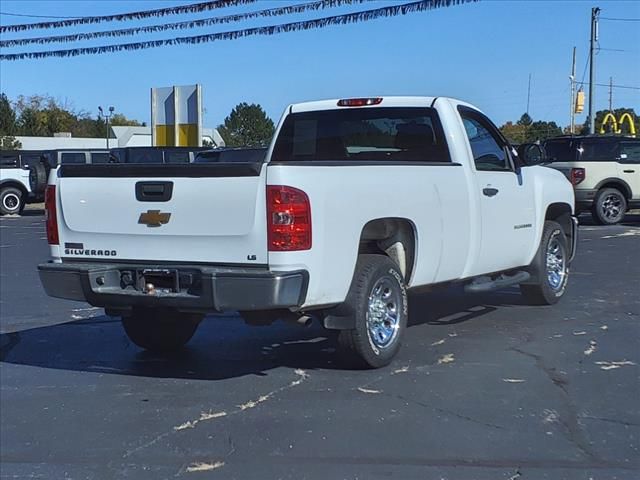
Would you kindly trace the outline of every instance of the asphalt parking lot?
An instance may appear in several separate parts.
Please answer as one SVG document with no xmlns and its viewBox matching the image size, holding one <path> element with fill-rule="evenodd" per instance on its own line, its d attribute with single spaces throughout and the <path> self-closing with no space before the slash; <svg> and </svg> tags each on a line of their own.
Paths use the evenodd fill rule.
<svg viewBox="0 0 640 480">
<path fill-rule="evenodd" d="M 387 369 L 363 371 L 344 369 L 334 355 L 335 344 L 320 328 L 283 325 L 261 328 L 245 326 L 235 315 L 207 317 L 187 349 L 169 358 L 147 354 L 129 343 L 118 320 L 89 305 L 47 298 L 40 286 L 35 265 L 48 259 L 42 212 L 31 210 L 22 217 L 0 218 L 0 478 L 92 478 L 359 479 L 639 479 L 640 471 L 640 215 L 629 215 L 623 225 L 602 228 L 585 221 L 567 295 L 558 306 L 527 307 L 516 289 L 484 295 L 464 295 L 454 287 L 411 296 L 411 325 L 398 358 Z"/>
</svg>

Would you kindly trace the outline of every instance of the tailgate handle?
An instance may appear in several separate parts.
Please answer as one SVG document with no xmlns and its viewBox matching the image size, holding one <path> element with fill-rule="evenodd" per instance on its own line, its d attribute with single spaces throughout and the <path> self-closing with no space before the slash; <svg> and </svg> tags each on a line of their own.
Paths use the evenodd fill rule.
<svg viewBox="0 0 640 480">
<path fill-rule="evenodd" d="M 136 200 L 143 202 L 165 202 L 170 200 L 172 196 L 173 186 L 173 182 L 168 181 L 164 182 L 137 182 L 135 186 Z"/>
</svg>

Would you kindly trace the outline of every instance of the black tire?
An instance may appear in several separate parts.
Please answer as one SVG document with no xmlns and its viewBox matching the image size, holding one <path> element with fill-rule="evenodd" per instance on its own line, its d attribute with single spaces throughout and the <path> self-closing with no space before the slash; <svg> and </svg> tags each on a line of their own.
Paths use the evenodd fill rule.
<svg viewBox="0 0 640 480">
<path fill-rule="evenodd" d="M 613 225 L 622 221 L 627 210 L 627 201 L 623 193 L 614 188 L 604 188 L 597 192 L 592 209 L 592 216 L 595 222 L 601 225 Z"/>
<path fill-rule="evenodd" d="M 156 352 L 168 352 L 176 350 L 184 346 L 193 336 L 203 316 L 196 314 L 188 314 L 156 309 L 135 309 L 131 315 L 122 317 L 122 324 L 127 335 L 132 342 L 143 349 Z"/>
<path fill-rule="evenodd" d="M 33 193 L 37 195 L 42 195 L 46 189 L 48 178 L 48 171 L 46 167 L 41 161 L 30 166 L 29 171 L 29 177 L 30 187 Z"/>
<path fill-rule="evenodd" d="M 532 263 L 529 268 L 535 283 L 520 284 L 521 292 L 529 304 L 538 305 L 549 305 L 557 303 L 565 293 L 569 275 L 569 265 L 568 261 L 570 253 L 567 240 L 564 232 L 559 224 L 553 221 L 545 221 L 540 245 Z M 562 266 L 556 263 L 557 269 L 556 276 L 547 270 L 553 267 L 552 259 L 547 259 L 548 255 L 552 255 L 556 246 L 559 252 L 555 255 L 556 262 L 562 259 Z"/>
<path fill-rule="evenodd" d="M 23 192 L 19 189 L 15 187 L 5 187 L 0 190 L 0 213 L 5 215 L 20 214 L 24 208 L 25 204 Z"/>
<path fill-rule="evenodd" d="M 343 308 L 351 312 L 355 325 L 354 329 L 340 331 L 338 340 L 341 350 L 362 366 L 373 368 L 379 368 L 389 364 L 400 348 L 403 335 L 407 325 L 408 309 L 407 292 L 403 277 L 397 265 L 389 258 L 383 255 L 361 255 L 358 259 L 352 283 Z M 381 320 L 385 313 L 392 315 Z M 394 325 L 386 319 L 393 318 Z M 370 307 L 375 300 L 380 302 Z M 392 332 L 388 338 L 383 335 Z M 376 319 L 371 313 L 375 311 Z M 376 328 L 379 333 L 373 333 Z"/>
</svg>

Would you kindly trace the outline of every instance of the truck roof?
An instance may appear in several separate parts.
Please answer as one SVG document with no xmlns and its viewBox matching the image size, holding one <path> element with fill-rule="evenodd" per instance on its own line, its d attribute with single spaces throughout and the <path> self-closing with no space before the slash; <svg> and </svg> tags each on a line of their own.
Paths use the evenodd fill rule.
<svg viewBox="0 0 640 480">
<path fill-rule="evenodd" d="M 436 98 L 443 98 L 441 97 L 417 96 L 371 96 L 369 97 L 346 97 L 342 99 L 331 99 L 298 103 L 290 105 L 289 110 L 290 113 L 336 109 L 339 101 L 343 100 L 364 99 L 382 99 L 371 106 L 378 107 L 412 107 L 421 106 L 430 107 Z"/>
</svg>

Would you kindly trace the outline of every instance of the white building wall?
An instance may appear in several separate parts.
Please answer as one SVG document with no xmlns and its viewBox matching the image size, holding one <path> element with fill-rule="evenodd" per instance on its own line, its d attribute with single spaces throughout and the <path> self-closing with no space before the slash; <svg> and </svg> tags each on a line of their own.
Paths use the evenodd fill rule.
<svg viewBox="0 0 640 480">
<path fill-rule="evenodd" d="M 21 143 L 23 150 L 43 150 L 66 149 L 102 149 L 107 148 L 107 140 L 103 138 L 47 137 L 18 136 L 14 137 Z M 137 127 L 117 126 L 111 128 L 113 138 L 109 138 L 109 148 L 141 146 L 152 146 L 151 127 Z M 213 143 L 214 147 L 222 147 L 225 145 L 222 138 L 216 129 L 207 129 L 203 128 L 202 133 L 203 139 Z"/>
</svg>

